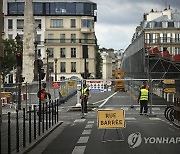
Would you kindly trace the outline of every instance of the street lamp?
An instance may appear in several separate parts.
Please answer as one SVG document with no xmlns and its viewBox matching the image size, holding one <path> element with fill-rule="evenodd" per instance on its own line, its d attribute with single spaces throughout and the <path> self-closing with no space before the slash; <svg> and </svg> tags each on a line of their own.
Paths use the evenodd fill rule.
<svg viewBox="0 0 180 154">
<path fill-rule="evenodd" d="M 38 63 L 34 62 L 34 81 L 38 81 L 38 71 L 37 64 Z M 38 42 L 36 41 L 34 42 L 35 52 L 35 61 L 38 59 L 37 54 L 37 48 Z"/>
<path fill-rule="evenodd" d="M 17 56 L 17 69 L 16 80 L 16 84 L 18 84 L 18 110 L 21 110 L 21 83 L 22 85 L 21 81 L 22 82 L 21 78 L 22 76 L 21 77 L 22 71 L 22 62 L 20 65 L 19 62 L 21 59 L 18 59 L 18 55 L 19 54 L 20 56 L 19 57 L 21 56 L 21 53 L 18 53 L 19 52 L 19 45 L 21 38 L 17 32 L 17 36 L 15 37 L 16 43 L 16 50 L 17 52 L 18 54 L 15 56 Z"/>
<path fill-rule="evenodd" d="M 46 51 L 47 57 L 47 64 L 46 77 L 46 82 L 49 82 L 49 64 L 48 59 L 50 50 L 49 52 L 48 48 Z"/>
<path fill-rule="evenodd" d="M 58 59 L 56 58 L 54 59 L 55 63 L 55 81 L 57 81 L 57 63 Z"/>
</svg>

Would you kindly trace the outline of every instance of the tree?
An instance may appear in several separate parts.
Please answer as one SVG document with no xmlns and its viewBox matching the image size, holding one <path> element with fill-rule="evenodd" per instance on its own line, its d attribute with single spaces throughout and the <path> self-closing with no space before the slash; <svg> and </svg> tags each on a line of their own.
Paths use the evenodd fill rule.
<svg viewBox="0 0 180 154">
<path fill-rule="evenodd" d="M 102 67 L 102 58 L 100 54 L 100 51 L 99 53 L 97 48 L 96 53 L 96 78 L 101 79 L 102 77 L 102 69 L 101 71 Z"/>
<path fill-rule="evenodd" d="M 16 55 L 17 53 L 21 53 L 22 55 L 23 47 L 22 41 L 19 42 L 19 46 L 18 50 L 20 51 L 17 51 L 17 46 L 15 40 L 11 39 L 6 39 L 4 40 L 3 40 L 4 56 L 4 58 L 2 60 L 2 73 L 3 81 L 4 83 L 4 79 L 6 75 L 10 73 L 11 70 L 12 72 L 13 68 L 16 68 Z"/>
</svg>

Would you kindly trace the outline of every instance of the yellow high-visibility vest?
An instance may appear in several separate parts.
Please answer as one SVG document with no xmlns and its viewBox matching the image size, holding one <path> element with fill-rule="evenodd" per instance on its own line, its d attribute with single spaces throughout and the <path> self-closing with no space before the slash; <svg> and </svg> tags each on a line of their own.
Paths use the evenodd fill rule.
<svg viewBox="0 0 180 154">
<path fill-rule="evenodd" d="M 148 90 L 144 89 L 141 89 L 141 95 L 140 100 L 148 100 Z"/>
<path fill-rule="evenodd" d="M 83 89 L 82 90 L 82 95 L 86 96 L 87 94 L 87 89 L 89 88 L 85 88 Z"/>
</svg>

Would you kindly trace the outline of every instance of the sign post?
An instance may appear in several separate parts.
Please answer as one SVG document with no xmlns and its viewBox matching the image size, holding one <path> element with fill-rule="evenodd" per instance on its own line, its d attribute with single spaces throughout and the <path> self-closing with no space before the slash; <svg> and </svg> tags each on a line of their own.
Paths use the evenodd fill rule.
<svg viewBox="0 0 180 154">
<path fill-rule="evenodd" d="M 101 129 L 105 129 L 102 137 L 102 142 L 111 141 L 124 141 L 124 138 L 122 133 L 121 128 L 125 128 L 125 111 L 121 109 L 119 110 L 112 110 L 106 109 L 104 110 L 98 110 L 98 128 Z M 106 129 L 116 129 L 117 134 L 119 138 L 118 140 L 104 140 L 104 136 L 106 131 Z M 120 128 L 122 138 L 121 140 L 117 129 Z"/>
</svg>

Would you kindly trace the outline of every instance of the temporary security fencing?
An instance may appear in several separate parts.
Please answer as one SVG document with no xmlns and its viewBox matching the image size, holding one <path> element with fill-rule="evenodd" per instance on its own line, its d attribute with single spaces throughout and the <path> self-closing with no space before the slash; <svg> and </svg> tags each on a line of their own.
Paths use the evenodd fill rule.
<svg viewBox="0 0 180 154">
<path fill-rule="evenodd" d="M 19 152 L 21 147 L 27 147 L 25 146 L 29 143 L 33 143 L 31 142 L 34 141 L 40 136 L 50 129 L 52 127 L 58 123 L 59 123 L 58 108 L 58 101 L 60 100 L 53 100 L 55 101 L 50 101 L 42 104 L 42 106 L 34 106 L 34 110 L 32 111 L 30 106 L 28 111 L 27 113 L 24 107 L 22 111 L 17 110 L 15 111 L 17 112 L 13 113 L 8 112 L 7 117 L 4 117 L 4 121 L 6 121 L 6 123 L 4 122 L 4 126 L 1 127 L 1 148 L 1 153 L 4 154 L 8 153 L 9 154 L 13 151 Z M 41 110 L 41 115 L 39 114 L 39 110 Z"/>
</svg>

